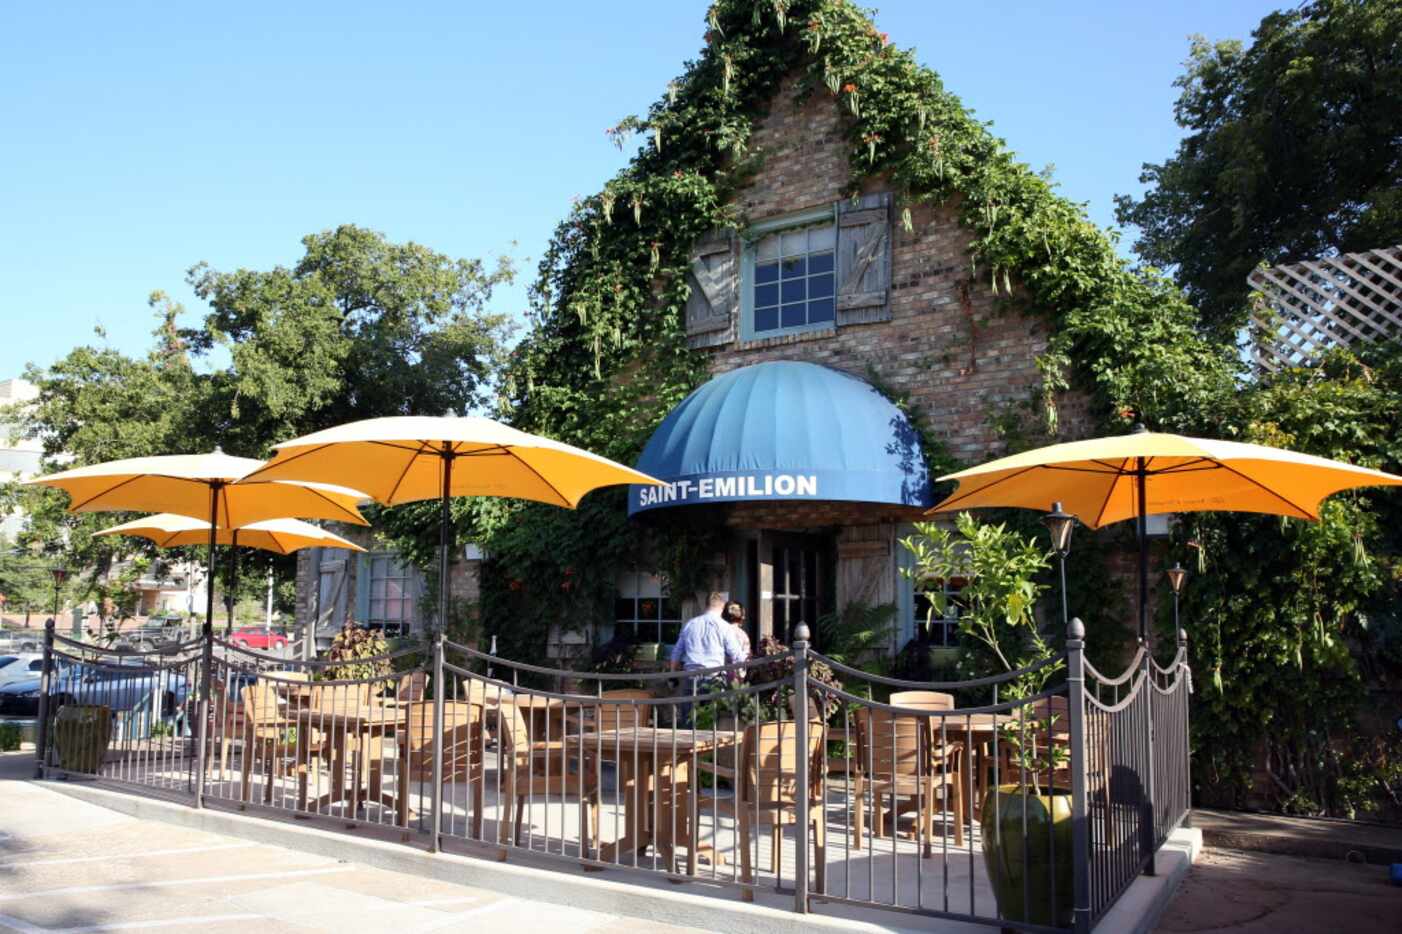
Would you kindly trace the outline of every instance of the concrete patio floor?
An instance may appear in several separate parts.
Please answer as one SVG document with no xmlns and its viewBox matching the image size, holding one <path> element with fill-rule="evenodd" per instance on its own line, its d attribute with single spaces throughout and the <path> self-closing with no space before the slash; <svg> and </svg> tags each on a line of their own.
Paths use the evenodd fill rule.
<svg viewBox="0 0 1402 934">
<path fill-rule="evenodd" d="M 33 754 L 0 755 L 0 796 L 5 801 L 0 842 L 0 931 L 42 934 L 160 929 L 271 934 L 320 931 L 342 934 L 388 931 L 398 934 L 465 929 L 542 929 L 625 934 L 677 934 L 690 929 L 534 900 L 203 831 L 142 820 L 77 800 L 27 780 L 33 773 Z"/>
</svg>

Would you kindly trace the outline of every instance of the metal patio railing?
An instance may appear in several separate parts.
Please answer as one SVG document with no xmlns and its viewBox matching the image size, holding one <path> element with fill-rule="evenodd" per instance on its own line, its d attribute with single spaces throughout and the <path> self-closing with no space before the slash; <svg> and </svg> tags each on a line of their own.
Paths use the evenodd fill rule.
<svg viewBox="0 0 1402 934">
<path fill-rule="evenodd" d="M 205 636 L 158 652 L 112 652 L 46 633 L 38 751 L 41 775 L 91 774 L 110 782 L 177 793 L 193 804 L 322 818 L 351 827 L 380 825 L 426 846 L 694 882 L 752 897 L 777 892 L 800 912 L 846 909 L 907 913 L 1030 931 L 1089 930 L 1141 872 L 1153 872 L 1153 855 L 1189 810 L 1186 641 L 1166 667 L 1141 650 L 1124 674 L 1106 678 L 1085 660 L 1083 627 L 1073 620 L 1064 651 L 1024 669 L 965 682 L 915 682 L 875 675 L 825 657 L 801 641 L 780 653 L 714 669 L 660 673 L 590 673 L 508 660 L 442 639 L 377 657 L 330 662 L 279 658 Z"/>
</svg>

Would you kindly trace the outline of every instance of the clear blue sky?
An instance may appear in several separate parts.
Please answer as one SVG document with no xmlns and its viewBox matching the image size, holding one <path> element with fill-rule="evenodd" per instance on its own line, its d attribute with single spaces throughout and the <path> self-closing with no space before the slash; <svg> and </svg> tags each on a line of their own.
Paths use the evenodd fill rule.
<svg viewBox="0 0 1402 934">
<path fill-rule="evenodd" d="M 45 366 L 104 326 L 111 344 L 134 354 L 147 348 L 153 321 L 145 300 L 152 289 L 165 289 L 197 314 L 202 309 L 184 285 L 184 270 L 201 259 L 220 269 L 293 263 L 301 235 L 353 222 L 457 256 L 513 255 L 522 280 L 496 297 L 497 310 L 519 314 L 536 260 L 573 196 L 594 192 L 625 160 L 602 132 L 627 113 L 643 113 L 703 42 L 705 0 L 421 4 L 319 3 L 165 4 L 87 2 L 8 4 L 0 17 L 0 379 L 17 374 L 29 360 Z M 1171 109 L 1189 34 L 1246 38 L 1263 14 L 1282 4 L 1249 0 L 1188 0 L 1175 4 L 889 1 L 880 6 L 878 26 L 942 75 L 948 86 L 1035 168 L 1052 163 L 1065 192 L 1105 225 L 1113 221 L 1112 195 L 1136 191 L 1140 164 L 1167 156 L 1179 137 Z"/>
</svg>

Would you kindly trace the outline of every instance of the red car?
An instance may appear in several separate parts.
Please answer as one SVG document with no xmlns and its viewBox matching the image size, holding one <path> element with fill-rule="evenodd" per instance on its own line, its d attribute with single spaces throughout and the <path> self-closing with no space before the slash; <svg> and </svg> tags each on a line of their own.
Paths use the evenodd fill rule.
<svg viewBox="0 0 1402 934">
<path fill-rule="evenodd" d="M 242 648 L 267 650 L 284 648 L 288 642 L 285 635 L 275 630 L 266 631 L 261 627 L 248 626 L 235 629 L 227 640 Z"/>
</svg>

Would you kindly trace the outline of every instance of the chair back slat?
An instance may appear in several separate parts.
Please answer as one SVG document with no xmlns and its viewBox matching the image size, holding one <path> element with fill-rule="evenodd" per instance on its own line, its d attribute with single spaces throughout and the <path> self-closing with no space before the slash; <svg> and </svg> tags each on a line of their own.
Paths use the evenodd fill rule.
<svg viewBox="0 0 1402 934">
<path fill-rule="evenodd" d="M 481 710 L 480 705 L 449 701 L 444 704 L 443 732 L 444 744 L 444 758 L 443 775 L 448 779 L 465 777 L 471 769 L 482 761 Z M 408 745 L 408 764 L 411 778 L 432 774 L 434 752 L 433 743 L 434 703 L 430 701 L 410 704 L 407 719 Z"/>
<path fill-rule="evenodd" d="M 594 707 L 594 729 L 600 731 L 625 730 L 652 727 L 654 704 L 602 703 Z M 600 699 L 614 701 L 645 700 L 652 699 L 648 691 L 637 689 L 620 689 L 603 692 Z"/>
<path fill-rule="evenodd" d="M 793 721 L 759 723 L 746 728 L 741 746 L 741 768 L 745 774 L 744 800 L 749 803 L 772 808 L 796 804 L 798 799 L 796 781 L 799 752 L 798 741 L 798 724 Z M 820 721 L 811 721 L 808 731 L 809 776 L 814 783 L 820 782 L 825 744 L 825 725 Z"/>
<path fill-rule="evenodd" d="M 953 710 L 956 706 L 955 699 L 952 694 L 933 691 L 916 690 L 912 691 L 895 692 L 890 695 L 890 704 L 899 707 L 927 710 Z"/>
<path fill-rule="evenodd" d="M 896 715 L 884 709 L 870 708 L 863 711 L 859 719 L 859 760 L 861 769 L 870 769 L 871 778 L 882 780 L 919 776 L 925 773 L 922 761 L 922 735 L 928 728 L 929 718 L 910 715 Z"/>
</svg>

